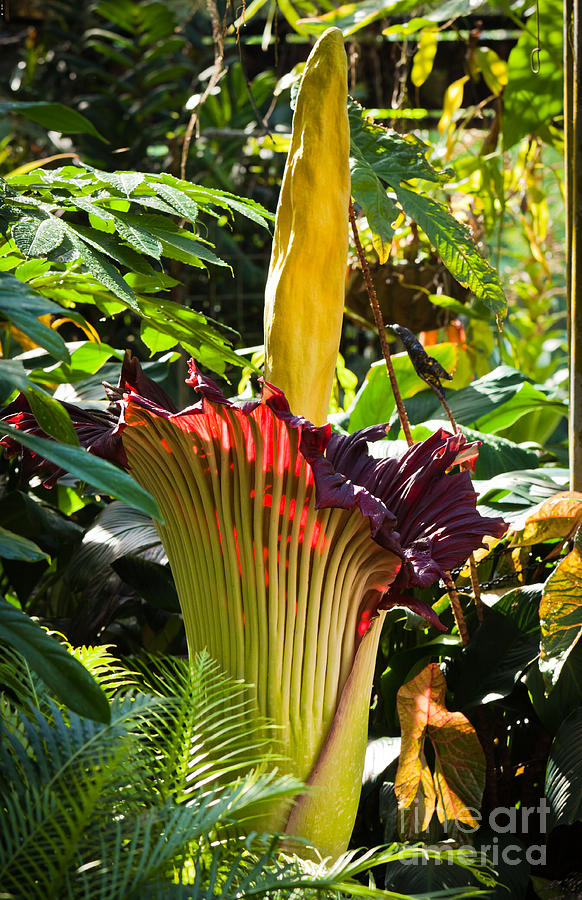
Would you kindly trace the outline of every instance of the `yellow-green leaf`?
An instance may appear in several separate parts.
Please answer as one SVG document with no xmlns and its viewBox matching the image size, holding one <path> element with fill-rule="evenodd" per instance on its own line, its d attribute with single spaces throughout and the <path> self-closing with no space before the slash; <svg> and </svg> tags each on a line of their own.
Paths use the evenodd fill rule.
<svg viewBox="0 0 582 900">
<path fill-rule="evenodd" d="M 454 114 L 461 108 L 463 102 L 464 86 L 470 76 L 465 75 L 448 86 L 445 94 L 443 106 L 443 113 L 438 124 L 438 131 L 441 136 L 446 133 L 453 119 Z"/>
<path fill-rule="evenodd" d="M 412 83 L 417 87 L 423 85 L 431 73 L 438 45 L 438 29 L 435 24 L 422 30 L 413 62 L 411 74 Z"/>
<path fill-rule="evenodd" d="M 575 491 L 563 491 L 557 493 L 545 501 L 527 517 L 524 527 L 515 533 L 512 539 L 512 547 L 528 546 L 548 540 L 559 539 L 565 539 L 573 535 L 582 522 L 582 493 Z"/>
<path fill-rule="evenodd" d="M 539 665 L 548 693 L 555 685 L 570 653 L 582 635 L 582 553 L 577 540 L 576 546 L 558 565 L 549 577 L 544 585 L 539 612 L 541 628 L 540 653 Z"/>
<path fill-rule="evenodd" d="M 477 51 L 477 56 L 480 70 L 487 85 L 491 92 L 497 96 L 501 93 L 508 82 L 508 76 L 507 65 L 505 61 L 501 59 L 493 49 L 484 47 L 480 47 Z"/>
</svg>

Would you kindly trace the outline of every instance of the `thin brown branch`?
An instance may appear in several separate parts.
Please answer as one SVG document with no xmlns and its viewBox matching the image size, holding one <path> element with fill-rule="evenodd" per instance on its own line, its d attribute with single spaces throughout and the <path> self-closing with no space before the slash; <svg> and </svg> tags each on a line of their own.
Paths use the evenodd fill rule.
<svg viewBox="0 0 582 900">
<path fill-rule="evenodd" d="M 447 588 L 456 625 L 460 635 L 463 647 L 467 646 L 470 639 L 468 630 L 461 604 L 457 590 L 451 575 L 447 570 L 444 574 L 443 579 Z"/>
<path fill-rule="evenodd" d="M 481 597 L 481 593 L 474 551 L 469 558 L 470 576 L 475 602 L 478 621 L 482 623 L 484 616 L 484 605 Z"/>
<path fill-rule="evenodd" d="M 391 358 L 389 347 L 386 338 L 386 331 L 369 268 L 361 243 L 359 236 L 352 199 L 350 197 L 349 216 L 355 245 L 366 286 L 370 303 L 379 335 L 383 356 L 385 361 L 392 390 L 398 411 L 400 422 L 409 447 L 414 443 L 411 433 L 409 422 L 398 385 Z"/>
<path fill-rule="evenodd" d="M 207 86 L 189 120 L 183 142 L 180 167 L 180 177 L 183 181 L 186 176 L 186 165 L 191 143 L 199 118 L 199 112 L 207 98 L 214 89 L 221 77 L 223 70 L 224 50 L 223 33 L 219 15 L 215 0 L 207 0 L 207 5 L 212 27 L 214 47 L 214 64 L 212 73 Z"/>
</svg>

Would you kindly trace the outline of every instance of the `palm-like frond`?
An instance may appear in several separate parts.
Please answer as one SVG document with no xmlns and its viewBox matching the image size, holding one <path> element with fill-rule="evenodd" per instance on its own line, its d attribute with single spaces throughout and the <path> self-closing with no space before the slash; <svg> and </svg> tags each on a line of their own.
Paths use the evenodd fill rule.
<svg viewBox="0 0 582 900">
<path fill-rule="evenodd" d="M 0 683 L 5 698 L 10 698 L 11 702 L 21 706 L 31 706 L 48 711 L 48 696 L 45 685 L 40 678 L 32 669 L 23 656 L 16 650 L 3 642 L 0 649 Z"/>
<path fill-rule="evenodd" d="M 105 692 L 110 700 L 120 691 L 138 687 L 139 681 L 137 675 L 110 652 L 110 645 L 98 645 L 94 646 L 68 647 L 71 653 L 79 660 Z"/>
<path fill-rule="evenodd" d="M 148 660 L 143 678 L 149 693 L 134 691 L 112 699 L 110 724 L 99 723 L 63 710 L 45 694 L 23 709 L 4 703 L 0 736 L 0 883 L 3 897 L 31 900 L 53 898 L 76 900 L 231 900 L 256 897 L 297 898 L 354 896 L 396 898 L 402 895 L 366 887 L 356 879 L 369 867 L 419 852 L 396 846 L 376 854 L 347 855 L 330 866 L 302 861 L 286 842 L 282 856 L 280 838 L 247 833 L 265 806 L 289 801 L 302 787 L 296 780 L 268 770 L 269 728 L 257 716 L 244 684 L 222 676 L 216 663 L 203 653 L 192 663 Z M 441 897 L 474 896 L 474 890 L 444 892 Z M 106 679 L 111 659 L 95 655 Z"/>
<path fill-rule="evenodd" d="M 205 655 L 192 668 L 182 667 L 183 690 L 177 695 L 130 693 L 112 700 L 110 724 L 104 725 L 61 710 L 53 700 L 47 700 L 48 716 L 35 707 L 27 711 L 5 707 L 0 745 L 0 882 L 4 890 L 26 897 L 83 896 L 126 897 L 143 888 L 153 874 L 166 876 L 177 865 L 179 870 L 192 855 L 229 830 L 236 835 L 261 806 L 294 796 L 301 786 L 297 781 L 257 770 L 249 772 L 247 744 L 256 756 L 257 744 L 244 730 L 252 721 L 252 711 L 243 686 L 224 678 Z M 235 696 L 232 715 L 227 707 L 228 696 Z M 190 701 L 194 702 L 192 713 L 185 713 Z"/>
<path fill-rule="evenodd" d="M 149 658 L 135 665 L 141 672 L 143 688 L 173 701 L 168 712 L 170 723 L 160 722 L 160 728 L 170 727 L 171 733 L 164 741 L 166 752 L 160 760 L 160 776 L 165 788 L 181 801 L 188 801 L 193 794 L 205 786 L 232 780 L 256 766 L 270 764 L 271 768 L 284 762 L 280 757 L 275 757 L 271 749 L 276 737 L 274 728 L 259 714 L 245 682 L 225 678 L 216 662 L 205 653 L 200 653 L 192 663 L 174 658 Z"/>
</svg>

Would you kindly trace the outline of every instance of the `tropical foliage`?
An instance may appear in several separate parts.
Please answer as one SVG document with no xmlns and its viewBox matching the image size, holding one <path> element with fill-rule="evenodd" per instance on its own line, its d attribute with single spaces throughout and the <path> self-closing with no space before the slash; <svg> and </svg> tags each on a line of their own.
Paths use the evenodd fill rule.
<svg viewBox="0 0 582 900">
<path fill-rule="evenodd" d="M 535 11 L 519 1 L 492 5 L 477 21 L 464 4 L 368 1 L 345 5 L 255 0 L 241 14 L 212 0 L 203 8 L 173 0 L 12 2 L 0 67 L 9 85 L 0 98 L 0 397 L 5 413 L 0 524 L 0 884 L 6 897 L 569 896 L 581 818 L 582 494 L 569 488 L 562 116 L 562 5 L 539 0 L 540 52 Z M 292 118 L 313 39 L 330 26 L 340 28 L 348 50 L 349 175 L 354 208 L 344 322 L 327 425 L 310 431 L 301 422 L 295 457 L 306 473 L 296 535 L 319 526 L 303 568 L 314 570 L 316 547 L 366 539 L 377 524 L 387 553 L 407 560 L 407 580 L 382 577 L 402 593 L 379 617 L 369 594 L 353 623 L 365 634 L 375 624 L 375 651 L 366 663 L 374 688 L 358 683 L 359 733 L 370 719 L 364 783 L 351 846 L 354 849 L 324 863 L 314 849 L 275 833 L 311 773 L 282 753 L 277 728 L 288 727 L 273 688 L 278 675 L 289 704 L 302 704 L 301 723 L 320 713 L 327 727 L 337 701 L 308 662 L 322 652 L 322 634 L 305 618 L 305 679 L 292 679 L 294 654 L 271 657 L 263 674 L 258 656 L 245 688 L 233 660 L 258 654 L 189 597 L 182 546 L 206 577 L 207 594 L 223 567 L 232 598 L 243 562 L 221 542 L 232 519 L 236 534 L 266 535 L 261 579 L 281 572 L 274 540 L 294 531 L 294 510 L 255 515 L 264 498 L 291 497 L 291 476 L 277 471 L 272 485 L 267 450 L 254 495 L 262 500 L 242 509 L 241 467 L 205 495 L 204 478 L 170 467 L 174 486 L 188 481 L 206 512 L 184 541 L 170 515 L 183 511 L 155 487 L 163 456 L 136 480 L 112 451 L 120 412 L 171 444 L 195 439 L 208 455 L 232 452 L 223 442 L 210 449 L 192 385 L 202 393 L 213 428 L 246 436 L 245 454 L 269 445 L 255 422 L 268 408 L 255 400 L 254 380 L 264 365 L 262 315 L 272 230 Z M 412 481 L 419 505 L 405 506 L 398 475 L 443 433 L 459 428 L 455 475 L 442 472 L 458 519 L 433 519 L 427 478 L 436 457 L 422 460 Z M 296 439 L 278 394 L 268 394 L 276 449 Z M 340 508 L 309 512 L 332 464 Z M 427 563 L 434 579 L 418 577 L 425 538 L 436 542 L 442 526 L 444 552 Z M 475 492 L 470 515 L 486 524 L 470 547 L 471 528 L 454 484 Z M 374 290 L 392 357 L 388 372 L 367 293 Z M 339 774 L 326 781 L 332 811 L 341 808 L 345 789 Z M 311 588 L 310 609 L 323 622 L 325 592 Z M 388 516 L 379 525 L 378 502 L 399 520 L 387 550 Z M 126 348 L 140 360 L 117 387 Z M 355 654 L 342 643 L 341 687 Z M 313 272 L 346 261 L 316 254 Z M 185 387 L 187 357 L 195 356 L 200 370 Z M 205 541 L 206 521 L 218 523 L 214 541 Z M 347 509 L 346 491 L 357 496 L 357 515 Z M 316 321 L 301 325 L 315 345 Z M 342 778 L 355 782 L 339 754 Z"/>
</svg>

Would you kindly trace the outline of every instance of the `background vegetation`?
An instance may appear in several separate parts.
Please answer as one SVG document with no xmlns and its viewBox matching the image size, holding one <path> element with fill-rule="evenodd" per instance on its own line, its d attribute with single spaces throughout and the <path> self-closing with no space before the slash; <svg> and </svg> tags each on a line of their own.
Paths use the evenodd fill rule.
<svg viewBox="0 0 582 900">
<path fill-rule="evenodd" d="M 352 181 L 359 227 L 385 322 L 408 327 L 453 376 L 446 398 L 456 422 L 482 445 L 474 479 L 481 511 L 509 520 L 509 534 L 477 559 L 477 581 L 466 569 L 455 574 L 466 634 L 438 589 L 427 597 L 450 630 L 441 636 L 412 614 L 390 612 L 382 641 L 370 718 L 372 748 L 353 848 L 409 839 L 432 846 L 449 838 L 436 814 L 425 829 L 402 831 L 395 787 L 401 731 L 416 727 L 396 712 L 404 691 L 430 692 L 422 678 L 438 663 L 446 679 L 446 709 L 469 719 L 485 752 L 484 790 L 477 800 L 484 820 L 498 806 L 520 810 L 547 797 L 552 809 L 547 834 L 519 825 L 520 865 L 492 864 L 513 897 L 576 897 L 582 764 L 582 589 L 580 579 L 582 495 L 568 491 L 566 302 L 564 234 L 562 56 L 563 9 L 556 1 L 476 4 L 373 0 L 349 4 L 254 0 L 246 6 L 129 0 L 11 2 L 0 35 L 0 191 L 0 399 L 6 404 L 23 390 L 45 434 L 59 440 L 43 450 L 70 473 L 51 488 L 22 480 L 18 461 L 3 458 L 0 527 L 3 712 L 0 780 L 8 792 L 2 806 L 0 883 L 9 896 L 174 896 L 228 896 L 293 891 L 366 890 L 355 878 L 372 866 L 377 886 L 408 893 L 481 883 L 467 866 L 404 866 L 401 849 L 314 873 L 296 859 L 278 857 L 276 842 L 232 839 L 233 827 L 267 797 L 297 790 L 262 768 L 231 780 L 261 758 L 260 747 L 248 746 L 239 759 L 240 720 L 224 738 L 234 755 L 227 780 L 212 716 L 202 730 L 215 768 L 189 804 L 174 762 L 186 746 L 181 774 L 192 753 L 192 722 L 207 715 L 184 702 L 188 681 L 220 698 L 234 693 L 203 658 L 189 675 L 175 659 L 187 653 L 176 593 L 151 517 L 151 500 L 124 474 L 82 452 L 60 400 L 104 410 L 103 381 L 115 383 L 125 347 L 132 347 L 148 372 L 185 406 L 185 360 L 191 354 L 233 393 L 248 391 L 261 361 L 263 291 L 270 250 L 270 230 L 291 128 L 290 101 L 314 37 L 331 23 L 343 28 L 350 65 L 350 94 L 368 113 L 351 105 Z M 347 281 L 345 325 L 331 413 L 334 427 L 348 431 L 387 420 L 393 424 L 380 452 L 394 453 L 403 439 L 354 249 Z M 396 371 L 416 440 L 449 423 L 437 396 L 417 375 L 401 343 L 389 331 Z M 429 729 L 428 761 L 434 772 L 439 740 Z M 546 865 L 536 865 L 527 849 L 547 844 Z M 156 654 L 155 675 L 144 673 L 143 654 Z M 492 841 L 485 825 L 473 838 L 477 847 Z M 508 896 L 500 885 L 486 896 Z"/>
</svg>

